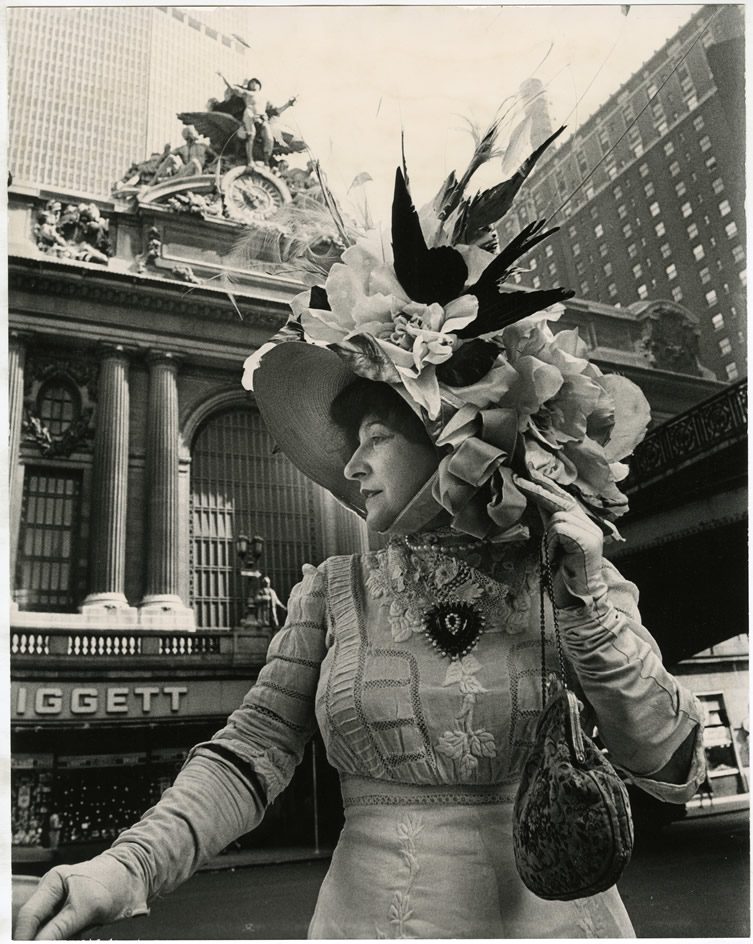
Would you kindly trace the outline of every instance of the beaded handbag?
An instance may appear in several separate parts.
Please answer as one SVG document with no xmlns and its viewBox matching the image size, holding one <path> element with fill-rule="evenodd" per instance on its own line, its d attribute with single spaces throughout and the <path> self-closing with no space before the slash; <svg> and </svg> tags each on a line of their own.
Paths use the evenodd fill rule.
<svg viewBox="0 0 753 944">
<path fill-rule="evenodd" d="M 633 846 L 633 825 L 629 799 L 625 785 L 603 754 L 582 730 L 580 716 L 582 706 L 574 693 L 567 688 L 563 654 L 546 544 L 542 542 L 540 591 L 541 605 L 542 702 L 547 688 L 545 653 L 545 587 L 551 601 L 560 674 L 559 685 L 545 704 L 536 729 L 534 744 L 524 766 L 514 805 L 513 847 L 517 869 L 524 884 L 541 899 L 566 900 L 590 896 L 607 889 L 616 883 L 630 859 Z"/>
</svg>

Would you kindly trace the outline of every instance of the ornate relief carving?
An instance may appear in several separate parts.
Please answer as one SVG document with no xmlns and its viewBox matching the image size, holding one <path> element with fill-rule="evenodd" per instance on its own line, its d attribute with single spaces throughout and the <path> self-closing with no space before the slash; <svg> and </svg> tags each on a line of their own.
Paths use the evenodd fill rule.
<svg viewBox="0 0 753 944">
<path fill-rule="evenodd" d="M 38 210 L 36 223 L 34 227 L 34 236 L 38 250 L 54 256 L 107 265 L 113 252 L 109 236 L 109 221 L 103 218 L 97 205 L 93 203 L 68 204 L 64 207 L 59 201 L 49 200 Z"/>
<path fill-rule="evenodd" d="M 641 343 L 653 366 L 660 369 L 697 376 L 714 377 L 711 373 L 699 363 L 699 327 L 683 310 L 665 305 L 657 305 L 648 310 Z"/>
<path fill-rule="evenodd" d="M 68 457 L 76 450 L 90 448 L 93 439 L 97 394 L 98 366 L 96 362 L 74 357 L 63 358 L 29 352 L 24 375 L 24 416 L 22 426 L 23 442 L 35 445 L 45 457 L 59 456 Z M 57 433 L 53 433 L 42 418 L 40 396 L 46 383 L 56 380 L 76 390 L 76 411 L 70 423 Z"/>
</svg>

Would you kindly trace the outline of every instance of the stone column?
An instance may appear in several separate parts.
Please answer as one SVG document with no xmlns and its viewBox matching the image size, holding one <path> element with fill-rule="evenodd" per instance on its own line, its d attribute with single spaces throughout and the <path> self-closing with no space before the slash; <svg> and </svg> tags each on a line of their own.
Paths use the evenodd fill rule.
<svg viewBox="0 0 753 944">
<path fill-rule="evenodd" d="M 10 483 L 12 489 L 16 474 L 16 467 L 18 462 L 23 416 L 24 382 L 24 373 L 26 357 L 26 349 L 28 337 L 20 332 L 12 331 L 9 336 L 8 361 L 9 385 L 9 461 Z M 11 506 L 15 497 L 11 492 Z"/>
<path fill-rule="evenodd" d="M 128 469 L 129 459 L 129 425 L 130 405 L 128 372 L 129 368 L 128 356 L 121 345 L 104 347 L 101 353 L 98 383 L 98 400 L 94 446 L 90 541 L 89 580 L 89 592 L 81 608 L 102 607 L 110 610 L 129 606 L 124 593 L 125 573 Z"/>
<path fill-rule="evenodd" d="M 169 614 L 178 614 L 182 625 L 190 613 L 179 597 L 179 412 L 177 382 L 177 362 L 172 354 L 154 351 L 148 358 L 149 367 L 148 426 L 146 451 L 147 519 L 146 555 L 147 570 L 145 595 L 141 605 L 143 615 L 147 617 L 159 615 L 174 623 Z"/>
<path fill-rule="evenodd" d="M 9 389 L 8 414 L 9 424 L 9 501 L 11 528 L 10 541 L 10 565 L 11 585 L 14 581 L 17 544 L 17 531 L 21 498 L 18 492 L 18 465 L 23 418 L 24 378 L 27 345 L 29 340 L 29 335 L 16 331 L 11 331 L 9 336 L 8 359 Z"/>
</svg>

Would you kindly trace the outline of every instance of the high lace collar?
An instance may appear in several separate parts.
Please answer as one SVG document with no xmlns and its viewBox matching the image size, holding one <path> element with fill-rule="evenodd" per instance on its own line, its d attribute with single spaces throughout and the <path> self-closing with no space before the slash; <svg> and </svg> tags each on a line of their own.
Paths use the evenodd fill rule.
<svg viewBox="0 0 753 944">
<path fill-rule="evenodd" d="M 503 542 L 498 542 L 476 539 L 447 527 L 441 527 L 436 529 L 392 536 L 388 545 L 402 551 L 408 559 L 412 557 L 418 560 L 437 555 L 459 559 L 487 576 L 498 579 L 517 562 L 537 557 L 537 543 L 530 539 L 528 529 L 522 526 L 515 539 L 511 536 Z"/>
</svg>

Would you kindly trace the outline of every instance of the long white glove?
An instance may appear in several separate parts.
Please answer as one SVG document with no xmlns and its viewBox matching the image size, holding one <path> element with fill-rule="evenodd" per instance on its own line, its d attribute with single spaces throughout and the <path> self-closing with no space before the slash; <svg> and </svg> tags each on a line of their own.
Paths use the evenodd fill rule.
<svg viewBox="0 0 753 944">
<path fill-rule="evenodd" d="M 601 530 L 575 505 L 571 510 L 554 512 L 547 527 L 547 545 L 553 572 L 554 596 L 558 608 L 563 645 L 587 699 L 596 714 L 599 732 L 615 763 L 637 778 L 650 778 L 657 773 L 680 788 L 664 798 L 680 802 L 693 794 L 703 773 L 699 735 L 702 728 L 702 710 L 696 699 L 664 668 L 657 645 L 640 621 L 636 605 L 637 593 L 602 556 L 603 540 Z M 692 751 L 694 732 L 696 744 L 695 759 Z M 619 610 L 613 598 L 620 595 Z"/>
<path fill-rule="evenodd" d="M 148 903 L 158 892 L 168 892 L 190 876 L 198 867 L 238 837 L 258 824 L 264 810 L 264 799 L 252 773 L 209 748 L 203 746 L 189 761 L 157 804 L 135 825 L 120 835 L 111 848 L 95 858 L 79 864 L 54 867 L 44 876 L 39 886 L 20 911 L 14 935 L 15 940 L 67 940 L 88 927 L 148 913 Z"/>
</svg>

